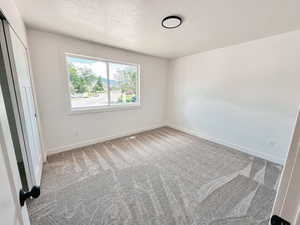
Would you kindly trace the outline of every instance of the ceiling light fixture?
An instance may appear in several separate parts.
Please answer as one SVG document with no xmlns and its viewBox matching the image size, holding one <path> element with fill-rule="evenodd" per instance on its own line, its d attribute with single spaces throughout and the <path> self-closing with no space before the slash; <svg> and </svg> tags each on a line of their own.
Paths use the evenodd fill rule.
<svg viewBox="0 0 300 225">
<path fill-rule="evenodd" d="M 182 18 L 178 16 L 173 15 L 165 17 L 162 21 L 162 25 L 164 28 L 171 29 L 179 27 L 182 23 Z"/>
</svg>

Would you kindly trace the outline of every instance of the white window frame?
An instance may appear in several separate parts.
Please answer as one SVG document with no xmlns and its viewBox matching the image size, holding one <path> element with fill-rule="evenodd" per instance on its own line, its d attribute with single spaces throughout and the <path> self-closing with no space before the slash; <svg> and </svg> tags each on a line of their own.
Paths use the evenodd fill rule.
<svg viewBox="0 0 300 225">
<path fill-rule="evenodd" d="M 65 62 L 66 66 L 67 84 L 68 96 L 68 102 L 70 113 L 71 114 L 99 112 L 106 112 L 118 110 L 125 110 L 136 109 L 141 107 L 141 93 L 140 89 L 141 85 L 141 81 L 140 64 L 125 62 L 121 61 L 102 58 L 89 56 L 65 52 L 64 57 Z M 68 69 L 68 63 L 67 59 L 68 55 L 70 57 L 75 57 L 85 59 L 101 61 L 106 63 L 107 70 L 108 88 L 108 105 L 104 106 L 79 107 L 73 108 L 72 105 L 71 95 L 70 82 L 70 77 Z M 137 67 L 137 89 L 136 102 L 134 103 L 130 103 L 114 105 L 111 105 L 110 100 L 110 96 L 109 91 L 110 93 L 109 82 L 109 63 L 114 63 L 126 65 L 135 66 Z"/>
</svg>

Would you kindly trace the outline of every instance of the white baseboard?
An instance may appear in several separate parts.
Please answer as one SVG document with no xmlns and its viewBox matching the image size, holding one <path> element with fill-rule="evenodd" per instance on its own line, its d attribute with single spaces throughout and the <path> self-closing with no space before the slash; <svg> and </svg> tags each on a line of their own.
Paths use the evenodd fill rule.
<svg viewBox="0 0 300 225">
<path fill-rule="evenodd" d="M 87 146 L 106 141 L 131 135 L 149 130 L 150 130 L 166 126 L 165 124 L 159 124 L 161 125 L 152 126 L 145 128 L 138 129 L 132 130 L 114 135 L 101 137 L 96 138 L 85 141 L 79 142 L 73 144 L 57 147 L 48 149 L 47 154 L 47 156 L 58 153 L 63 152 L 74 149 Z"/>
<path fill-rule="evenodd" d="M 285 159 L 280 158 L 273 155 L 263 153 L 255 150 L 240 146 L 236 144 L 229 143 L 223 140 L 215 138 L 202 135 L 199 131 L 194 130 L 182 127 L 177 126 L 175 125 L 167 124 L 166 126 L 189 134 L 206 140 L 229 147 L 236 150 L 243 152 L 256 157 L 262 158 L 269 161 L 282 165 L 284 164 L 285 160 Z"/>
<path fill-rule="evenodd" d="M 123 137 L 142 132 L 166 126 L 173 128 L 178 130 L 198 137 L 209 141 L 229 147 L 234 149 L 251 155 L 257 157 L 265 159 L 273 162 L 282 165 L 284 164 L 285 160 L 280 158 L 273 155 L 267 154 L 260 152 L 244 147 L 237 145 L 238 144 L 229 143 L 223 140 L 212 137 L 205 136 L 201 134 L 198 131 L 174 125 L 169 124 L 165 125 L 166 124 L 162 124 L 158 125 L 145 128 L 137 129 L 115 135 L 108 136 L 96 138 L 85 141 L 80 142 L 73 144 L 48 149 L 47 154 L 47 156 L 58 153 L 63 152 L 74 149 L 87 146 L 98 143 L 114 139 Z"/>
</svg>

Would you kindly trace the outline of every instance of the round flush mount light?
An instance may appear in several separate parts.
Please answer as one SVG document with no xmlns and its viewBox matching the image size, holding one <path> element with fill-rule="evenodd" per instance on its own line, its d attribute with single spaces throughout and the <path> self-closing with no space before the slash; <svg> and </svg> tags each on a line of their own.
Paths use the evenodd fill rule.
<svg viewBox="0 0 300 225">
<path fill-rule="evenodd" d="M 172 15 L 173 16 L 169 16 L 165 17 L 162 21 L 162 25 L 164 28 L 171 29 L 179 27 L 182 23 L 182 18 L 178 16 Z"/>
</svg>

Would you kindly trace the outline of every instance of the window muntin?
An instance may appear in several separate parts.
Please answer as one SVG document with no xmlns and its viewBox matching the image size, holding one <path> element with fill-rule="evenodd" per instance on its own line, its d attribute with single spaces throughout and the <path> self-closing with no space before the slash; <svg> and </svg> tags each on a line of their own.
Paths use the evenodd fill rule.
<svg viewBox="0 0 300 225">
<path fill-rule="evenodd" d="M 69 82 L 71 107 L 72 110 L 82 110 L 108 108 L 113 108 L 127 106 L 139 105 L 139 70 L 138 65 L 122 63 L 83 57 L 67 54 L 66 58 Z"/>
</svg>

